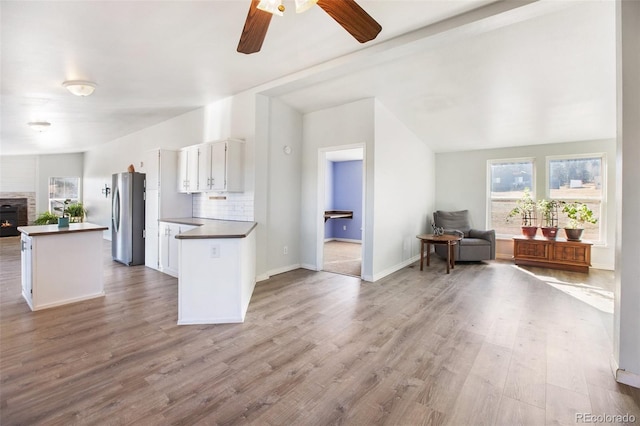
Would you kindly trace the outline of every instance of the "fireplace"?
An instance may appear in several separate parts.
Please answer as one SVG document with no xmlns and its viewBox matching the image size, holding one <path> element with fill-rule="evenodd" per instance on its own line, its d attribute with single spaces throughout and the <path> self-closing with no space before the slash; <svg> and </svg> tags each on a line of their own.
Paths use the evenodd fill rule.
<svg viewBox="0 0 640 426">
<path fill-rule="evenodd" d="M 0 237 L 15 236 L 19 235 L 17 228 L 19 224 L 18 221 L 18 207 L 7 204 L 0 205 Z"/>
</svg>

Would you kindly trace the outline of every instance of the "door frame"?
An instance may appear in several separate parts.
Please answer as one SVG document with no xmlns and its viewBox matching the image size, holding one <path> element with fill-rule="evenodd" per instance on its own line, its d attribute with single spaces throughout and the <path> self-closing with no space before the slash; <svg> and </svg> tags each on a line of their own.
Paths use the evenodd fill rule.
<svg viewBox="0 0 640 426">
<path fill-rule="evenodd" d="M 362 195 L 361 199 L 362 209 L 361 246 L 361 263 L 360 278 L 364 280 L 366 255 L 367 251 L 365 249 L 367 242 L 365 238 L 366 232 L 366 165 L 366 145 L 363 143 L 326 147 L 318 148 L 317 179 L 317 190 L 316 253 L 316 270 L 321 271 L 324 269 L 324 252 L 325 232 L 324 209 L 326 198 L 326 169 L 327 157 L 329 153 L 340 151 L 356 149 L 362 149 Z"/>
</svg>

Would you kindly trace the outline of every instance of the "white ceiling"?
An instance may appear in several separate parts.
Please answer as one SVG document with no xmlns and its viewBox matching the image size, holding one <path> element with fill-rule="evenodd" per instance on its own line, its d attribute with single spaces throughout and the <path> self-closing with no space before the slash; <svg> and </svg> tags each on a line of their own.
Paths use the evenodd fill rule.
<svg viewBox="0 0 640 426">
<path fill-rule="evenodd" d="M 464 0 L 358 0 L 359 4 L 381 23 L 383 31 L 374 41 L 361 46 L 318 7 L 299 15 L 291 12 L 273 18 L 261 52 L 246 56 L 235 51 L 250 0 L 215 1 L 18 1 L 0 1 L 1 37 L 1 151 L 2 155 L 82 151 L 253 87 L 264 86 L 266 92 L 305 112 L 368 97 L 375 97 L 436 151 L 615 137 L 615 51 L 614 6 L 613 1 L 548 0 L 517 8 L 523 3 Z M 60 84 L 69 79 L 88 79 L 98 83 L 97 91 L 87 99 L 71 96 Z M 48 121 L 53 124 L 46 133 L 36 133 L 25 124 L 31 121 Z M 490 17 L 498 8 L 515 10 Z M 293 0 L 283 1 L 293 11 Z"/>
</svg>

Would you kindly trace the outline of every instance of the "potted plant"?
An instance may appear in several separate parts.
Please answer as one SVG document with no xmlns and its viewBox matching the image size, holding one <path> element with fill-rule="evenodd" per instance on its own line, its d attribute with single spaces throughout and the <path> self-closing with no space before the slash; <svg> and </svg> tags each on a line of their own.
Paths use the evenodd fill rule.
<svg viewBox="0 0 640 426">
<path fill-rule="evenodd" d="M 70 218 L 70 223 L 80 223 L 84 221 L 84 218 L 87 212 L 84 208 L 82 203 L 78 202 L 67 205 L 66 211 Z"/>
<path fill-rule="evenodd" d="M 532 199 L 529 188 L 525 188 L 522 197 L 516 202 L 516 206 L 508 214 L 506 220 L 509 221 L 509 219 L 520 214 L 522 220 L 521 225 L 522 234 L 529 238 L 535 237 L 537 231 L 536 208 L 536 202 Z"/>
<path fill-rule="evenodd" d="M 565 203 L 564 202 L 562 212 L 566 213 L 569 220 L 567 225 L 565 228 L 565 233 L 568 241 L 580 241 L 584 230 L 584 224 L 587 223 L 596 224 L 598 219 L 593 216 L 593 212 L 586 204 L 579 202 Z"/>
<path fill-rule="evenodd" d="M 63 202 L 57 201 L 58 204 L 62 204 L 62 206 L 54 207 L 54 210 L 59 211 L 61 212 L 61 216 L 58 219 L 58 227 L 60 228 L 64 228 L 69 226 L 69 217 L 67 211 L 67 206 L 71 203 L 71 199 L 65 199 Z"/>
<path fill-rule="evenodd" d="M 543 236 L 549 239 L 554 239 L 557 237 L 558 227 L 558 208 L 561 203 L 557 200 L 551 200 L 543 199 L 537 202 L 538 211 L 540 211 L 542 219 L 542 224 L 541 229 Z"/>
<path fill-rule="evenodd" d="M 59 219 L 58 216 L 48 211 L 47 211 L 38 215 L 34 222 L 35 225 L 40 225 L 57 224 Z"/>
</svg>

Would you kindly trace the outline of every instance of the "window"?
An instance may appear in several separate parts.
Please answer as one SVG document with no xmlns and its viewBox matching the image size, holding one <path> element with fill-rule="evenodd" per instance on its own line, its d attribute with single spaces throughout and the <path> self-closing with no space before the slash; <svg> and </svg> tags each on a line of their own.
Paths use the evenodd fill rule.
<svg viewBox="0 0 640 426">
<path fill-rule="evenodd" d="M 586 223 L 583 239 L 595 242 L 602 242 L 602 230 L 605 195 L 604 186 L 605 188 L 604 175 L 605 159 L 604 154 L 592 154 L 581 156 L 563 156 L 547 157 L 547 198 L 570 202 L 581 202 L 588 205 L 598 220 L 596 224 Z M 568 220 L 566 214 L 559 212 L 559 228 L 566 226 Z"/>
<path fill-rule="evenodd" d="M 58 215 L 62 213 L 61 209 L 65 200 L 70 199 L 72 203 L 79 202 L 80 186 L 80 177 L 49 177 L 49 211 Z"/>
<path fill-rule="evenodd" d="M 535 199 L 535 187 L 534 164 L 533 159 L 513 159 L 511 160 L 490 160 L 488 164 L 489 186 L 489 207 L 488 217 L 490 221 L 488 229 L 495 229 L 497 235 L 503 237 L 521 234 L 521 222 L 519 217 L 511 218 L 507 223 L 506 218 L 518 199 L 524 194 L 525 189 L 529 189 Z"/>
</svg>

